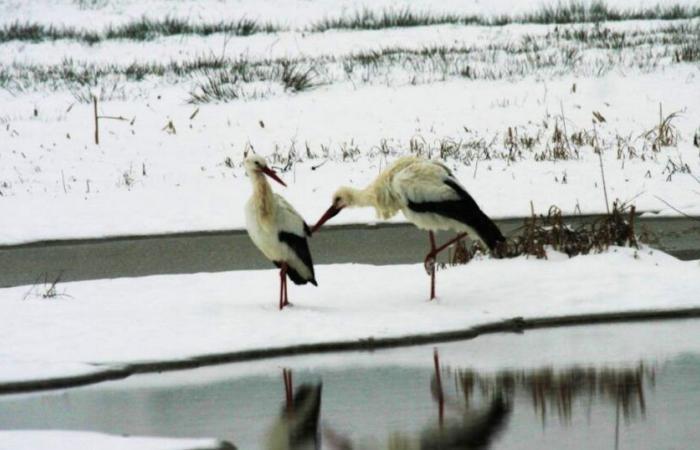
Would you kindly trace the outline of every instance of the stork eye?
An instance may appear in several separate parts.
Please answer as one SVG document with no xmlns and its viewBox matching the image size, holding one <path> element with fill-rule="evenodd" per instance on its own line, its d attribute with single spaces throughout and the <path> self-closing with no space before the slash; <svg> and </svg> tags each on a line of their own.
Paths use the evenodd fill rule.
<svg viewBox="0 0 700 450">
<path fill-rule="evenodd" d="M 333 200 L 334 203 L 339 203 L 341 199 L 340 198 L 339 196 L 336 196 Z"/>
</svg>

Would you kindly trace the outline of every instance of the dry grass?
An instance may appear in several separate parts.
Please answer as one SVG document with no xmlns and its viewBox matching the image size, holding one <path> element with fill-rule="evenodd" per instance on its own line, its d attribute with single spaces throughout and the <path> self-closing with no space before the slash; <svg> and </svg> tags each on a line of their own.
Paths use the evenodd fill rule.
<svg viewBox="0 0 700 450">
<path fill-rule="evenodd" d="M 676 127 L 672 124 L 672 121 L 679 116 L 680 112 L 674 112 L 666 116 L 663 115 L 661 104 L 659 107 L 659 124 L 643 134 L 644 139 L 654 152 L 658 152 L 663 147 L 673 146 L 677 144 L 679 137 L 679 132 Z"/>
<path fill-rule="evenodd" d="M 575 228 L 565 223 L 563 214 L 558 207 L 552 206 L 546 215 L 533 215 L 526 219 L 515 235 L 507 238 L 506 243 L 494 252 L 495 256 L 500 257 L 534 256 L 539 259 L 547 257 L 547 250 L 552 249 L 566 254 L 570 257 L 582 254 L 600 253 L 612 246 L 628 246 L 637 248 L 641 239 L 636 236 L 634 223 L 635 207 L 613 202 L 611 213 Z M 484 251 L 480 243 L 475 242 L 468 245 L 460 241 L 452 250 L 449 261 L 451 265 L 465 264 Z"/>
</svg>

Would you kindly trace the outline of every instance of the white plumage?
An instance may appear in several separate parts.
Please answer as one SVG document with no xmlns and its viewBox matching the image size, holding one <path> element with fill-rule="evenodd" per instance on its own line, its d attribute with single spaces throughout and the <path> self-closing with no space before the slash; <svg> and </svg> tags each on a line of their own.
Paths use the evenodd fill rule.
<svg viewBox="0 0 700 450">
<path fill-rule="evenodd" d="M 253 194 L 246 205 L 246 228 L 251 239 L 266 257 L 280 268 L 280 310 L 288 304 L 286 281 L 287 276 L 296 284 L 305 284 L 309 282 L 316 285 L 313 264 L 308 245 L 307 238 L 310 234 L 309 228 L 300 215 L 282 196 L 273 193 L 271 187 L 265 178 L 265 174 L 284 185 L 274 171 L 268 167 L 264 158 L 254 155 L 245 160 L 246 171 L 253 185 Z"/>
<path fill-rule="evenodd" d="M 481 240 L 492 250 L 505 240 L 499 229 L 481 210 L 473 199 L 445 165 L 438 162 L 414 157 L 404 157 L 398 159 L 377 177 L 370 185 L 363 189 L 344 187 L 339 188 L 334 195 L 332 205 L 315 225 L 313 231 L 317 230 L 328 220 L 346 207 L 367 206 L 374 207 L 379 217 L 387 219 L 402 211 L 405 217 L 419 228 L 430 231 L 431 250 L 426 257 L 426 265 L 431 271 L 431 299 L 435 297 L 435 270 L 434 263 L 437 254 L 453 243 L 463 238 L 468 233 Z M 453 230 L 460 233 L 457 237 L 436 248 L 433 230 Z"/>
</svg>

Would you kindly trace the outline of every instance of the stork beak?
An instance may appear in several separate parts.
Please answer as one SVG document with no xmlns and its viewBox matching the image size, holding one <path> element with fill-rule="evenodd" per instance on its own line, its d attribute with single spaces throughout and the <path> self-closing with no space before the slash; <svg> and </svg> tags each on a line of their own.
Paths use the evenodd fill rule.
<svg viewBox="0 0 700 450">
<path fill-rule="evenodd" d="M 335 205 L 331 205 L 331 206 L 318 221 L 311 230 L 312 234 L 322 227 L 322 225 L 330 219 L 337 215 L 342 209 L 342 207 L 336 207 Z"/>
<path fill-rule="evenodd" d="M 286 187 L 287 186 L 284 181 L 281 180 L 275 171 L 267 167 L 263 167 L 262 169 L 261 167 L 261 171 L 272 179 L 284 186 Z"/>
</svg>

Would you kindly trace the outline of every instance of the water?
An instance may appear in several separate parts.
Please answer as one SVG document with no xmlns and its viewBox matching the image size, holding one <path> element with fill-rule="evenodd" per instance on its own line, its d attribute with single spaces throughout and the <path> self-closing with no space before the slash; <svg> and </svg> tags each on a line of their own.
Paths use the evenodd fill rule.
<svg viewBox="0 0 700 450">
<path fill-rule="evenodd" d="M 698 448 L 700 428 L 700 322 L 691 320 L 564 328 L 483 336 L 473 340 L 400 349 L 282 358 L 217 366 L 193 370 L 136 376 L 123 380 L 67 390 L 0 397 L 0 429 L 62 429 L 99 431 L 114 434 L 185 437 L 215 437 L 227 440 L 244 449 L 266 448 L 266 440 L 279 421 L 286 403 L 282 370 L 291 370 L 293 386 L 322 383 L 320 430 L 327 449 L 331 436 L 353 442 L 353 448 L 388 448 L 388 442 L 412 442 L 413 448 L 426 448 L 429 434 L 456 428 L 475 429 L 474 423 L 485 416 L 497 395 L 505 400 L 506 410 L 500 420 L 480 430 L 487 447 L 501 449 L 551 448 L 590 449 Z M 444 404 L 442 426 L 433 352 L 438 351 Z"/>
</svg>

